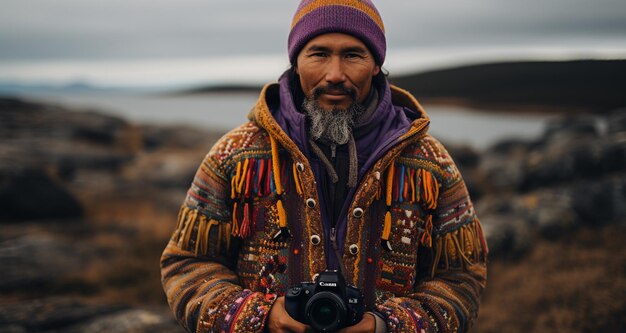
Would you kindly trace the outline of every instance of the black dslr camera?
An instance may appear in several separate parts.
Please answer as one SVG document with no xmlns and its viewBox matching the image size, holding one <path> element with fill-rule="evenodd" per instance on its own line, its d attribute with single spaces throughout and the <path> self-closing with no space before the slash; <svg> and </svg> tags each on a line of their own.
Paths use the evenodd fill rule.
<svg viewBox="0 0 626 333">
<path fill-rule="evenodd" d="M 340 272 L 327 270 L 319 274 L 315 282 L 303 282 L 298 286 L 289 289 L 285 296 L 285 309 L 290 316 L 298 321 L 311 326 L 315 330 L 319 332 L 329 332 L 338 330 L 345 327 L 354 325 L 362 319 L 364 312 L 363 295 L 359 289 L 351 286 L 347 286 L 343 277 Z"/>
</svg>

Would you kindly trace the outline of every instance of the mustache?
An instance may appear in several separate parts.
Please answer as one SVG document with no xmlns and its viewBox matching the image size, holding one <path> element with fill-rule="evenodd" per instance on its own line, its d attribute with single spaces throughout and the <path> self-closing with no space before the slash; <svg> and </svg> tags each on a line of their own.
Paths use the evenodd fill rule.
<svg viewBox="0 0 626 333">
<path fill-rule="evenodd" d="M 338 91 L 347 95 L 354 101 L 356 100 L 356 92 L 352 89 L 345 87 L 343 83 L 338 83 L 336 84 L 330 83 L 326 86 L 316 87 L 313 91 L 313 95 L 314 99 L 316 99 L 321 95 L 327 93 L 331 91 L 335 92 L 339 92 Z"/>
</svg>

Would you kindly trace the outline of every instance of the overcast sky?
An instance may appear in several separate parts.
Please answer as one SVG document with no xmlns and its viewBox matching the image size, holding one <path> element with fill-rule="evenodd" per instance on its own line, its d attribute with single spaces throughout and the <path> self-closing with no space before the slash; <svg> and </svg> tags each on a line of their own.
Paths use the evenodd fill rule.
<svg viewBox="0 0 626 333">
<path fill-rule="evenodd" d="M 108 0 L 1 0 L 0 5 L 0 60 L 59 59 L 195 58 L 239 54 L 270 54 L 285 53 L 287 36 L 291 18 L 299 1 L 289 0 Z M 520 45 L 601 41 L 612 42 L 626 39 L 626 0 L 533 0 L 517 1 L 495 0 L 446 0 L 430 1 L 408 0 L 375 0 L 386 26 L 390 49 L 475 45 Z"/>
<path fill-rule="evenodd" d="M 0 82 L 32 82 L 64 84 L 79 81 L 101 85 L 158 86 L 169 84 L 190 85 L 202 82 L 265 82 L 278 76 L 287 66 L 286 45 L 292 17 L 299 1 L 288 0 L 0 0 Z M 596 56 L 605 57 L 626 57 L 626 0 L 381 0 L 375 1 L 385 23 L 388 46 L 386 68 L 396 72 L 412 72 L 453 65 L 516 58 L 523 59 L 536 58 L 540 59 Z"/>
</svg>

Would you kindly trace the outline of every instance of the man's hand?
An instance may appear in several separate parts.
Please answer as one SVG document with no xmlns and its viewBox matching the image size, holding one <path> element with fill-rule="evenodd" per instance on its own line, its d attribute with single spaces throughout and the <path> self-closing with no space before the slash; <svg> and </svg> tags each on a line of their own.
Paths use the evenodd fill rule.
<svg viewBox="0 0 626 333">
<path fill-rule="evenodd" d="M 270 333 L 306 333 L 313 332 L 310 327 L 299 322 L 290 317 L 286 311 L 284 305 L 284 297 L 279 297 L 274 303 L 270 310 L 269 315 L 267 322 L 267 327 Z"/>
<path fill-rule="evenodd" d="M 374 333 L 376 329 L 376 321 L 373 314 L 367 313 L 363 315 L 363 317 L 361 321 L 355 325 L 347 327 L 337 332 L 339 333 Z"/>
</svg>

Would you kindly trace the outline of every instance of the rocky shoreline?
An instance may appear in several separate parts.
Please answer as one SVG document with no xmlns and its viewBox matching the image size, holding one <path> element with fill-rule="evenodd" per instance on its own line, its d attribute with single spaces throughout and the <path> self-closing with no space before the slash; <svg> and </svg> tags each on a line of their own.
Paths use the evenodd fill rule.
<svg viewBox="0 0 626 333">
<path fill-rule="evenodd" d="M 13 98 L 0 98 L 0 223 L 3 229 L 0 239 L 0 269 L 4 272 L 0 284 L 0 332 L 181 332 L 168 309 L 160 285 L 158 258 L 173 228 L 178 207 L 201 159 L 221 133 L 188 127 L 133 124 L 96 110 L 72 110 L 62 106 L 44 105 Z M 577 239 L 578 235 L 603 231 L 606 237 L 626 237 L 626 110 L 617 110 L 602 116 L 579 115 L 560 118 L 549 124 L 543 136 L 530 141 L 508 140 L 481 151 L 451 143 L 446 144 L 463 173 L 484 226 L 491 252 L 491 265 L 503 271 L 532 259 L 537 248 Z M 624 327 L 623 312 L 626 308 L 626 300 L 613 301 L 616 305 L 601 313 L 618 326 L 603 326 L 605 332 Z M 507 318 L 484 318 L 482 312 L 476 332 L 495 332 Z M 486 314 L 494 314 L 491 309 L 503 306 L 488 290 L 483 303 Z M 611 277 L 616 282 L 611 289 L 618 293 L 625 280 L 623 269 Z M 626 268 L 626 254 L 623 247 L 615 253 L 617 262 Z M 501 284 L 497 275 L 490 278 L 496 287 Z"/>
<path fill-rule="evenodd" d="M 0 103 L 0 220 L 3 230 L 0 240 L 0 269 L 4 272 L 0 284 L 0 332 L 172 332 L 181 331 L 165 302 L 159 281 L 158 260 L 173 227 L 176 211 L 199 162 L 212 144 L 222 134 L 177 126 L 136 125 L 94 110 L 73 110 L 60 106 L 39 104 L 12 98 L 1 98 Z"/>
</svg>

